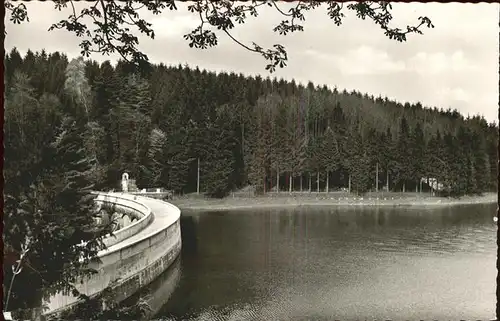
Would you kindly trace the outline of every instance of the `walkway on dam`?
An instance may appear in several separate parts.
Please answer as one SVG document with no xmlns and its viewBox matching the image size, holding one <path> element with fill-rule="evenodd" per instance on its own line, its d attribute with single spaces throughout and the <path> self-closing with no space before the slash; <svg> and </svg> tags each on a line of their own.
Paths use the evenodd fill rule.
<svg viewBox="0 0 500 321">
<path fill-rule="evenodd" d="M 168 203 L 160 201 L 159 200 L 125 193 L 108 193 L 111 195 L 118 195 L 121 197 L 127 198 L 138 201 L 149 207 L 151 210 L 153 217 L 152 221 L 143 229 L 136 234 L 120 242 L 109 247 L 101 253 L 109 253 L 122 248 L 146 238 L 157 233 L 162 230 L 164 230 L 166 226 L 173 224 L 178 218 L 178 216 L 174 215 L 170 212 L 165 210 L 165 206 L 173 206 Z"/>
</svg>

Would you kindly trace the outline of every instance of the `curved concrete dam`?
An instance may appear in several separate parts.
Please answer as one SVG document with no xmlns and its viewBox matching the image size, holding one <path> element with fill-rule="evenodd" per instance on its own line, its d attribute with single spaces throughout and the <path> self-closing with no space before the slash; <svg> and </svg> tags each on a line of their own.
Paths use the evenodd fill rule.
<svg viewBox="0 0 500 321">
<path fill-rule="evenodd" d="M 104 240 L 108 248 L 98 253 L 101 262 L 88 266 L 98 271 L 95 275 L 84 280 L 83 284 L 75 285 L 79 291 L 87 296 L 92 297 L 98 294 L 111 284 L 117 301 L 122 301 L 153 281 L 157 277 L 168 269 L 180 253 L 181 247 L 180 211 L 176 206 L 160 200 L 134 195 L 122 193 L 97 193 L 96 203 L 112 205 L 120 213 L 124 212 L 140 218 L 138 220 L 116 232 Z M 79 303 L 78 298 L 69 293 L 60 292 L 50 297 L 44 304 L 49 308 L 42 314 L 47 315 L 56 315 L 73 307 Z"/>
</svg>

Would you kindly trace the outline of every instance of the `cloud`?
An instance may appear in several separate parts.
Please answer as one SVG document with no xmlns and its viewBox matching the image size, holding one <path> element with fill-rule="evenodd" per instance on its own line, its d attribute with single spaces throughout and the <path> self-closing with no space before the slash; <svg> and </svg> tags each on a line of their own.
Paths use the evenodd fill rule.
<svg viewBox="0 0 500 321">
<path fill-rule="evenodd" d="M 448 72 L 459 73 L 467 73 L 480 71 L 480 67 L 465 57 L 464 53 L 461 49 L 450 54 L 447 54 L 443 52 L 420 52 L 411 58 L 409 60 L 408 66 L 413 71 L 422 75 L 431 76 L 438 74 L 443 74 Z"/>
<path fill-rule="evenodd" d="M 153 17 L 149 22 L 152 23 L 152 26 L 155 31 L 158 38 L 175 37 L 181 37 L 185 34 L 196 28 L 199 24 L 199 20 L 195 19 L 192 15 L 178 15 L 173 17 L 169 17 L 165 15 Z"/>
<path fill-rule="evenodd" d="M 325 54 L 311 49 L 306 50 L 304 54 L 311 56 L 311 59 L 318 59 L 325 63 L 332 65 L 344 75 L 368 75 L 392 73 L 404 71 L 406 67 L 404 62 L 392 59 L 387 52 L 368 46 L 363 45 L 357 48 L 349 50 L 342 55 Z"/>
<path fill-rule="evenodd" d="M 401 101 L 420 102 L 426 106 L 449 107 L 455 108 L 464 113 L 482 113 L 490 121 L 497 120 L 498 94 L 498 4 L 420 3 L 394 3 L 393 26 L 402 27 L 416 22 L 419 16 L 430 16 L 436 28 L 424 30 L 424 35 L 411 35 L 404 44 L 388 39 L 380 28 L 370 21 L 357 19 L 351 11 L 346 12 L 346 18 L 340 27 L 335 26 L 326 13 L 325 6 L 306 13 L 305 31 L 292 34 L 283 37 L 271 31 L 283 18 L 272 8 L 264 8 L 257 18 L 252 18 L 245 24 L 236 28 L 233 33 L 238 39 L 247 44 L 255 42 L 265 47 L 278 43 L 285 45 L 289 57 L 288 66 L 271 75 L 305 82 L 310 81 L 340 88 L 354 89 L 377 96 L 381 94 Z M 172 64 L 186 63 L 204 68 L 270 76 L 264 69 L 267 62 L 259 55 L 245 50 L 230 40 L 224 35 L 220 35 L 218 47 L 205 50 L 191 49 L 183 36 L 198 25 L 198 16 L 187 11 L 187 5 L 179 4 L 177 11 L 165 11 L 158 16 L 145 12 L 143 18 L 153 24 L 156 35 L 155 40 L 139 35 L 140 47 L 154 62 Z M 51 24 L 67 17 L 70 11 L 57 12 L 52 3 L 28 2 L 27 6 L 30 14 L 30 23 L 15 25 L 6 20 L 7 35 L 4 46 L 8 52 L 14 45 L 23 53 L 28 49 L 66 52 L 70 58 L 78 55 L 80 39 L 65 31 L 46 32 Z M 91 58 L 101 61 L 111 58 L 94 53 Z M 77 3 L 77 11 L 86 3 Z"/>
<path fill-rule="evenodd" d="M 470 102 L 472 97 L 472 95 L 468 92 L 462 88 L 445 88 L 443 89 L 442 89 L 437 92 L 438 98 L 442 101 L 448 101 L 450 100 L 455 101 Z"/>
</svg>

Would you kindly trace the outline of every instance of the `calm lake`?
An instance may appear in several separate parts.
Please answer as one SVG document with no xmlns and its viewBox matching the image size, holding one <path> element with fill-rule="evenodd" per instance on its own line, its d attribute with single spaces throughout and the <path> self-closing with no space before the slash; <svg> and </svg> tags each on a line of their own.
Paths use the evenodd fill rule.
<svg viewBox="0 0 500 321">
<path fill-rule="evenodd" d="M 146 290 L 150 293 L 150 304 L 155 313 L 154 319 L 171 320 L 310 320 L 400 319 L 417 320 L 423 319 L 454 320 L 467 319 L 486 320 L 495 318 L 496 291 L 496 226 L 492 219 L 496 211 L 496 204 L 427 209 L 419 208 L 303 208 L 292 210 L 245 210 L 218 212 L 183 212 L 182 223 L 183 250 L 181 258 Z"/>
</svg>

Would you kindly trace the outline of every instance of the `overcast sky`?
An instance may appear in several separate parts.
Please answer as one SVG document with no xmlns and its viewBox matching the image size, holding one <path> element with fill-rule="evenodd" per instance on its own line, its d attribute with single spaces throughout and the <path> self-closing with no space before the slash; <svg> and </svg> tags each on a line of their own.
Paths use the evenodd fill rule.
<svg viewBox="0 0 500 321">
<path fill-rule="evenodd" d="M 265 7 L 257 18 L 250 18 L 245 25 L 237 27 L 233 34 L 241 41 L 250 45 L 253 41 L 264 47 L 277 43 L 285 45 L 289 55 L 288 66 L 272 75 L 305 83 L 310 80 L 316 84 L 365 92 L 376 96 L 380 94 L 403 102 L 421 102 L 425 106 L 457 109 L 464 115 L 482 114 L 490 122 L 498 122 L 498 92 L 499 4 L 427 3 L 398 4 L 394 3 L 394 25 L 404 27 L 417 21 L 418 16 L 427 15 L 433 22 L 436 28 L 424 30 L 424 35 L 413 35 L 403 44 L 384 37 L 382 30 L 371 22 L 359 20 L 349 10 L 342 26 L 338 27 L 327 17 L 325 5 L 306 15 L 305 31 L 283 36 L 273 33 L 272 29 L 282 19 L 274 9 Z M 219 36 L 219 45 L 215 48 L 204 50 L 190 48 L 183 36 L 198 25 L 197 15 L 188 12 L 185 4 L 178 3 L 178 11 L 165 11 L 160 16 L 144 15 L 154 26 L 157 37 L 153 40 L 141 37 L 140 49 L 147 54 L 152 62 L 171 64 L 185 63 L 205 69 L 220 71 L 224 70 L 252 74 L 270 75 L 264 69 L 266 62 L 261 56 L 247 51 L 223 35 Z M 6 22 L 7 35 L 5 42 L 6 51 L 16 46 L 23 55 L 28 49 L 38 51 L 44 48 L 49 52 L 56 51 L 64 52 L 71 58 L 79 55 L 79 39 L 65 31 L 47 31 L 49 25 L 70 15 L 69 8 L 59 12 L 54 9 L 52 2 L 26 2 L 31 22 L 19 25 Z M 94 53 L 93 59 L 103 61 L 111 58 Z"/>
</svg>

